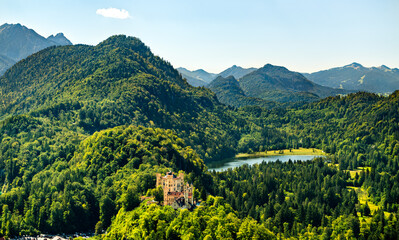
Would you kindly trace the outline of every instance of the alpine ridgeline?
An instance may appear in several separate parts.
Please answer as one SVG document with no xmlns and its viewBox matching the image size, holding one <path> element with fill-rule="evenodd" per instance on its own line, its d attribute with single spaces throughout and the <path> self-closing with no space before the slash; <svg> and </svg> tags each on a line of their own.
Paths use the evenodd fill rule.
<svg viewBox="0 0 399 240">
<path fill-rule="evenodd" d="M 38 34 L 33 30 L 19 24 L 4 24 L 0 26 L 0 76 L 9 68 L 14 64 L 20 60 L 25 58 L 30 55 L 39 51 L 45 48 L 56 45 L 71 45 L 72 43 L 61 33 L 59 33 L 55 36 L 52 35 L 46 38 Z"/>
<path fill-rule="evenodd" d="M 255 68 L 243 68 L 239 66 L 233 65 L 233 66 L 219 73 L 220 74 L 209 73 L 202 69 L 200 69 L 193 71 L 181 67 L 176 69 L 182 74 L 183 79 L 184 78 L 188 80 L 186 81 L 193 86 L 197 87 L 200 86 L 206 86 L 218 76 L 221 76 L 225 78 L 231 76 L 236 77 L 234 78 L 238 79 L 251 72 L 257 69 Z"/>
<path fill-rule="evenodd" d="M 209 73 L 202 69 L 194 70 L 196 71 L 191 71 L 187 69 L 183 68 L 177 68 L 177 70 L 181 73 L 182 77 L 186 79 L 189 84 L 195 87 L 204 86 L 210 83 L 217 75 L 212 73 Z"/>
<path fill-rule="evenodd" d="M 30 56 L 12 67 L 0 79 L 0 119 L 4 119 L 8 116 L 29 113 L 35 116 L 49 117 L 63 123 L 69 129 L 90 134 L 96 131 L 121 125 L 130 124 L 161 127 L 167 129 L 173 129 L 206 160 L 228 157 L 234 155 L 236 143 L 241 134 L 233 130 L 234 119 L 224 105 L 220 104 L 213 93 L 208 89 L 191 87 L 170 64 L 158 57 L 153 55 L 148 47 L 143 44 L 139 39 L 120 35 L 111 37 L 96 46 L 77 45 L 73 46 L 51 47 Z"/>
<path fill-rule="evenodd" d="M 324 86 L 354 90 L 358 90 L 379 93 L 389 93 L 399 89 L 399 68 L 394 68 L 392 69 L 384 65 L 377 67 L 373 67 L 367 68 L 358 63 L 353 63 L 345 66 L 334 68 L 309 74 L 304 74 L 307 78 L 316 83 Z"/>
<path fill-rule="evenodd" d="M 305 78 L 302 74 L 290 71 L 284 67 L 275 66 L 268 64 L 263 67 L 248 74 L 241 78 L 239 82 L 242 89 L 247 96 L 259 98 L 270 101 L 283 102 L 288 102 L 305 101 L 305 102 L 314 101 L 329 96 L 348 93 L 348 91 L 321 86 L 312 82 Z"/>
<path fill-rule="evenodd" d="M 371 93 L 361 92 L 327 98 L 293 108 L 266 109 L 254 105 L 233 110 L 221 104 L 209 89 L 191 87 L 171 65 L 155 55 L 136 37 L 114 36 L 95 46 L 63 46 L 47 48 L 17 63 L 0 78 L 0 207 L 0 238 L 7 238 L 45 233 L 57 234 L 96 231 L 95 239 L 217 239 L 304 239 L 315 235 L 328 239 L 397 239 L 399 228 L 399 158 L 399 90 L 386 97 Z M 266 162 L 251 166 L 245 165 L 223 172 L 209 172 L 202 159 L 220 159 L 238 152 L 249 153 L 271 151 L 283 153 L 298 148 L 319 148 L 328 155 L 311 161 Z M 171 206 L 160 206 L 147 201 L 140 203 L 140 196 L 153 196 L 160 204 L 163 199 L 163 190 L 156 187 L 155 174 L 181 170 L 187 175 L 183 178 L 194 185 L 193 197 L 203 201 L 193 212 L 186 209 L 173 210 Z M 283 68 L 270 66 L 261 71 L 269 81 L 276 81 L 273 86 L 281 86 L 283 81 L 286 89 L 313 89 L 302 77 Z M 247 96 L 232 78 L 220 78 L 214 83 L 234 89 L 237 96 Z M 295 82 L 290 75 L 298 76 Z"/>
<path fill-rule="evenodd" d="M 239 66 L 233 65 L 233 66 L 225 70 L 218 74 L 218 75 L 223 77 L 225 78 L 231 76 L 232 76 L 237 79 L 239 79 L 244 76 L 256 70 L 256 68 L 243 68 Z"/>
<path fill-rule="evenodd" d="M 269 108 L 273 108 L 278 105 L 276 102 L 268 101 L 259 98 L 251 97 L 247 97 L 243 91 L 240 87 L 239 83 L 234 76 L 230 76 L 225 78 L 221 76 L 219 76 L 210 83 L 207 87 L 213 91 L 216 95 L 218 97 L 219 101 L 225 104 L 236 107 L 253 106 L 259 106 Z"/>
</svg>

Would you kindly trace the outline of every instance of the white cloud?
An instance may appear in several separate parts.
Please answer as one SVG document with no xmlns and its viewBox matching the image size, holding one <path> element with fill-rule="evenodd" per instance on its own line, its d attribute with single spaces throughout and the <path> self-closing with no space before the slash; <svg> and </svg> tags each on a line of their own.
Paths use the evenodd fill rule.
<svg viewBox="0 0 399 240">
<path fill-rule="evenodd" d="M 101 9 L 97 9 L 96 14 L 100 15 L 104 17 L 110 18 L 125 19 L 130 18 L 129 12 L 128 11 L 124 9 L 110 8 L 105 8 Z"/>
</svg>

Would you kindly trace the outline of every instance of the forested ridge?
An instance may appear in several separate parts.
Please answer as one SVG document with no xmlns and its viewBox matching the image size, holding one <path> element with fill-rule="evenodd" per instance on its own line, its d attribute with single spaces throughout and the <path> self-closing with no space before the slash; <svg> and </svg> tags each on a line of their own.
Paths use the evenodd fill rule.
<svg viewBox="0 0 399 240">
<path fill-rule="evenodd" d="M 115 35 L 96 46 L 70 46 L 49 48 L 31 56 L 12 67 L 0 79 L 1 112 L 0 133 L 0 234 L 7 237 L 43 233 L 69 233 L 95 231 L 98 239 L 265 239 L 270 238 L 359 239 L 398 239 L 399 190 L 398 181 L 399 130 L 398 121 L 399 91 L 385 97 L 364 92 L 327 98 L 301 106 L 269 109 L 256 106 L 247 106 L 236 109 L 221 104 L 212 92 L 204 88 L 195 88 L 188 85 L 171 65 L 155 56 L 139 39 Z M 309 162 L 267 163 L 242 167 L 219 173 L 207 171 L 205 162 L 232 156 L 238 152 L 259 152 L 300 147 L 321 149 L 329 155 Z M 142 195 L 159 195 L 159 189 L 155 189 L 155 172 L 184 171 L 188 181 L 195 185 L 195 198 L 202 200 L 201 206 L 192 211 L 139 203 Z"/>
</svg>

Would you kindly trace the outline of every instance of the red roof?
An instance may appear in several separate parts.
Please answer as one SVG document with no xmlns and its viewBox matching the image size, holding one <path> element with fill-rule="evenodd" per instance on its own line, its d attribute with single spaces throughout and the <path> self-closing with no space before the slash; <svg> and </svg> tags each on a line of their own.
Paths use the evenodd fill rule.
<svg viewBox="0 0 399 240">
<path fill-rule="evenodd" d="M 181 192 L 168 192 L 168 195 L 179 196 L 184 194 Z"/>
</svg>

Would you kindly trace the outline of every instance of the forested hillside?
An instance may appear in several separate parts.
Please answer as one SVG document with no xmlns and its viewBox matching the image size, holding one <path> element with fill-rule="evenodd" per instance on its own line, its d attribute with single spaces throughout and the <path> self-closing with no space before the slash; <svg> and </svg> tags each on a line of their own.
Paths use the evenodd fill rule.
<svg viewBox="0 0 399 240">
<path fill-rule="evenodd" d="M 390 68 L 384 65 L 377 67 L 365 67 L 358 63 L 353 63 L 348 65 L 316 72 L 309 74 L 304 74 L 307 78 L 316 83 L 324 86 L 354 90 L 358 90 L 379 93 L 391 93 L 399 88 L 399 69 L 395 68 Z"/>
<path fill-rule="evenodd" d="M 8 116 L 26 113 L 34 111 L 33 115 L 54 119 L 86 134 L 91 134 L 99 130 L 126 124 L 131 124 L 161 127 L 178 131 L 180 136 L 206 160 L 210 160 L 234 155 L 235 143 L 240 137 L 238 129 L 243 126 L 233 123 L 240 120 L 233 117 L 227 108 L 218 102 L 212 92 L 204 88 L 194 88 L 188 85 L 171 65 L 160 58 L 152 54 L 149 48 L 136 38 L 121 36 L 114 36 L 96 46 L 86 46 L 82 45 L 49 48 L 31 56 L 12 67 L 0 80 L 0 95 L 1 99 L 0 112 L 0 119 L 4 119 Z"/>
<path fill-rule="evenodd" d="M 210 83 L 207 87 L 215 93 L 219 101 L 227 105 L 236 107 L 251 106 L 259 106 L 267 108 L 273 108 L 280 105 L 278 103 L 264 100 L 259 98 L 249 97 L 246 96 L 241 88 L 240 89 L 239 83 L 233 76 L 225 77 L 219 76 Z"/>
<path fill-rule="evenodd" d="M 331 97 L 296 109 L 286 110 L 263 110 L 258 107 L 248 107 L 241 109 L 241 113 L 262 128 L 260 134 L 256 131 L 241 139 L 244 143 L 241 151 L 261 151 L 282 148 L 313 147 L 319 148 L 330 154 L 327 160 L 322 160 L 309 163 L 269 163 L 249 168 L 245 166 L 228 172 L 217 173 L 216 194 L 225 197 L 235 209 L 241 211 L 241 216 L 251 216 L 284 235 L 298 237 L 309 233 L 297 230 L 309 224 L 314 227 L 311 231 L 316 235 L 341 236 L 353 235 L 353 237 L 367 239 L 380 239 L 382 235 L 387 239 L 395 239 L 399 229 L 398 215 L 399 207 L 398 163 L 399 145 L 399 125 L 396 120 L 399 116 L 399 90 L 388 97 L 382 97 L 369 93 L 351 94 L 345 97 Z M 347 221 L 341 226 L 341 220 Z M 269 198 L 264 198 L 266 193 Z"/>
<path fill-rule="evenodd" d="M 335 89 L 321 86 L 310 81 L 299 73 L 289 71 L 289 70 L 283 67 L 266 64 L 266 65 L 242 77 L 239 82 L 242 89 L 247 96 L 259 98 L 270 101 L 282 102 L 315 101 L 322 98 L 339 94 L 345 94 L 349 92 L 341 89 Z"/>
<path fill-rule="evenodd" d="M 74 152 L 63 154 L 63 146 L 50 147 L 55 152 L 59 153 L 55 159 L 48 159 L 47 166 L 39 166 L 47 156 L 32 159 L 32 163 L 24 166 L 12 165 L 13 170 L 5 166 L 5 181 L 0 200 L 2 207 L 2 234 L 9 236 L 21 234 L 30 234 L 42 232 L 55 233 L 66 232 L 87 231 L 96 227 L 96 231 L 100 232 L 109 226 L 112 218 L 122 207 L 126 210 L 131 210 L 140 204 L 139 197 L 146 193 L 148 189 L 155 188 L 155 172 L 162 172 L 183 170 L 189 174 L 188 179 L 197 180 L 196 184 L 204 186 L 200 181 L 206 181 L 203 162 L 190 147 L 185 147 L 182 139 L 177 138 L 170 130 L 136 127 L 119 127 L 96 133 L 75 146 Z M 33 143 L 44 139 L 44 142 L 31 146 L 32 151 L 45 152 L 41 148 L 47 144 L 45 137 L 31 142 Z M 3 142 L 10 141 L 11 146 L 18 149 L 19 140 L 9 138 L 2 141 L 2 156 L 7 147 Z M 21 128 L 23 124 L 30 124 L 21 120 L 14 123 L 8 123 L 7 128 Z M 19 169 L 14 177 L 6 173 Z M 30 134 L 22 131 L 18 134 Z"/>
<path fill-rule="evenodd" d="M 26 27 L 20 24 L 7 24 L 7 23 L 0 26 L 0 76 L 15 63 L 27 57 L 28 56 L 45 48 L 56 45 L 73 45 L 62 33 L 58 33 L 56 36 L 52 35 L 47 38 L 40 35 L 33 30 Z"/>
<path fill-rule="evenodd" d="M 97 232 L 96 239 L 271 239 L 275 238 L 330 239 L 396 239 L 399 234 L 399 163 L 399 90 L 386 97 L 362 92 L 345 96 L 330 97 L 300 106 L 265 108 L 257 106 L 244 106 L 237 109 L 223 105 L 209 89 L 191 87 L 170 64 L 152 54 L 148 47 L 136 38 L 115 35 L 96 46 L 79 45 L 49 48 L 33 55 L 13 66 L 0 80 L 0 186 L 0 235 L 7 237 L 48 233 Z M 328 156 L 307 162 L 265 163 L 233 169 L 219 173 L 207 171 L 206 162 L 232 156 L 238 152 L 252 153 L 300 147 L 322 149 Z M 195 210 L 172 210 L 169 206 L 149 205 L 145 202 L 140 203 L 140 195 L 152 195 L 159 200 L 160 190 L 155 188 L 155 173 L 162 173 L 184 171 L 186 180 L 195 186 L 194 197 L 203 202 Z M 228 79 L 228 84 L 237 85 L 236 79 Z"/>
</svg>

